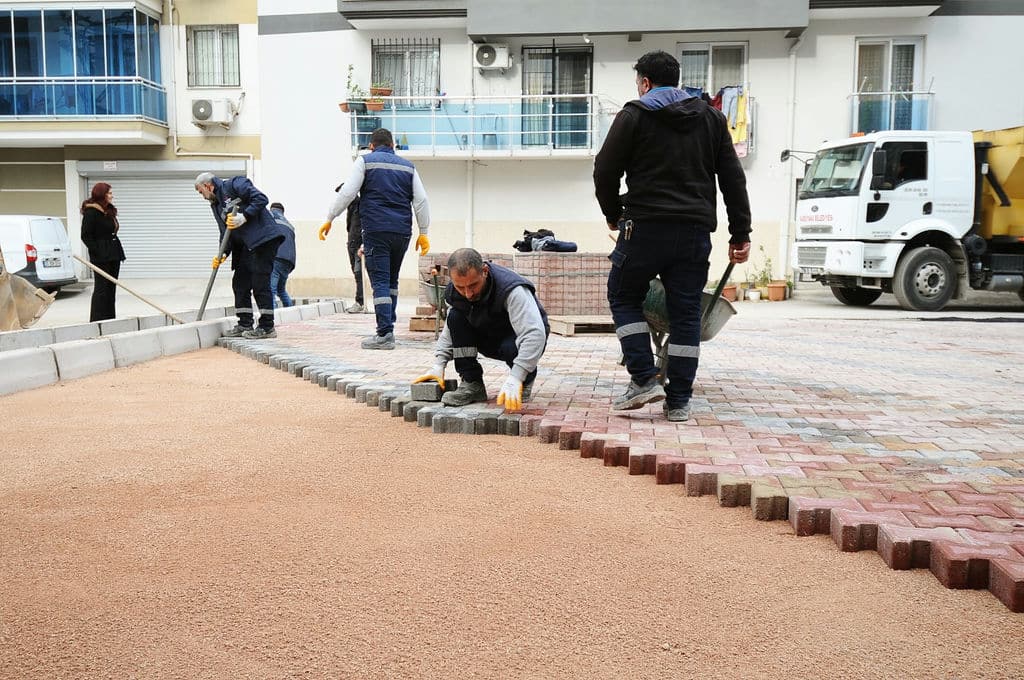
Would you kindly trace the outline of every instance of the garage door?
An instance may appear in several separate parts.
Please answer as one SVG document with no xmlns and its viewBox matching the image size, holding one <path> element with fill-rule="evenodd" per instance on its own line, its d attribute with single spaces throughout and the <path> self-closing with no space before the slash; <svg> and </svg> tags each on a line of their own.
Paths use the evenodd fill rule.
<svg viewBox="0 0 1024 680">
<path fill-rule="evenodd" d="M 121 268 L 120 276 L 124 278 L 201 278 L 209 275 L 211 262 L 219 243 L 218 229 L 209 205 L 194 189 L 194 176 L 132 178 L 119 175 L 110 177 L 89 176 L 88 186 L 101 181 L 109 183 L 112 187 L 120 225 L 119 235 L 127 257 Z"/>
</svg>

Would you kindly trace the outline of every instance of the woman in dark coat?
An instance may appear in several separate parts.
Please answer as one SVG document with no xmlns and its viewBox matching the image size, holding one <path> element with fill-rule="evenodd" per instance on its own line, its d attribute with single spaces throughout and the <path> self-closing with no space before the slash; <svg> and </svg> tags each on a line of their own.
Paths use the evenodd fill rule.
<svg viewBox="0 0 1024 680">
<path fill-rule="evenodd" d="M 119 227 L 116 207 L 112 204 L 113 194 L 110 184 L 96 183 L 92 189 L 90 198 L 83 203 L 81 209 L 82 217 L 81 237 L 88 250 L 91 263 L 116 279 L 119 275 L 120 265 L 125 258 L 124 250 L 117 236 Z M 105 278 L 97 274 L 94 281 L 94 288 L 91 303 L 90 322 L 115 318 L 115 292 L 116 286 Z"/>
</svg>

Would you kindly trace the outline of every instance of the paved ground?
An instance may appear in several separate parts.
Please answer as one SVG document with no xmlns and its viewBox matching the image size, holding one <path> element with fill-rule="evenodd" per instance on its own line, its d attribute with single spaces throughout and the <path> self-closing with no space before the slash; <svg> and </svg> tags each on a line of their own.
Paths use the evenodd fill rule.
<svg viewBox="0 0 1024 680">
<path fill-rule="evenodd" d="M 687 497 L 681 485 L 658 485 L 525 437 L 437 435 L 221 349 L 210 349 L 5 397 L 0 402 L 4 443 L 0 462 L 0 678 L 223 678 L 227 677 L 400 678 L 822 678 L 1009 678 L 1024 667 L 1021 619 L 986 593 L 948 591 L 926 572 L 890 572 L 873 553 L 842 554 L 824 537 L 796 538 L 786 525 L 756 522 L 748 511 L 719 509 L 714 499 Z M 723 355 L 779 331 L 738 330 L 706 362 L 716 371 L 739 373 Z M 290 342 L 311 333 L 349 345 L 354 341 L 337 316 L 332 324 L 306 324 L 286 330 Z M 403 338 L 403 349 L 389 356 L 419 363 L 416 345 Z M 739 411 L 758 397 L 733 395 Z M 370 366 L 375 358 L 337 348 Z M 758 371 L 777 370 L 752 357 Z M 750 419 L 754 438 L 763 424 Z M 10 414 L 33 416 L 29 425 Z"/>
</svg>

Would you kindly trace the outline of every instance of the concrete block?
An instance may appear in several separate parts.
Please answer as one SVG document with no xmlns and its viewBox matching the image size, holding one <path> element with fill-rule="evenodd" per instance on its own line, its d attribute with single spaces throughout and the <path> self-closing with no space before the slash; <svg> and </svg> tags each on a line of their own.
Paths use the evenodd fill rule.
<svg viewBox="0 0 1024 680">
<path fill-rule="evenodd" d="M 357 403 L 367 403 L 367 393 L 375 387 L 370 384 L 364 384 L 355 389 L 355 399 Z"/>
<path fill-rule="evenodd" d="M 100 335 L 108 335 L 120 333 L 139 331 L 139 325 L 138 318 L 134 317 L 125 318 L 105 320 L 99 322 Z"/>
<path fill-rule="evenodd" d="M 432 427 L 433 417 L 445 408 L 432 403 L 419 408 L 416 413 L 416 421 L 418 427 Z"/>
<path fill-rule="evenodd" d="M 498 431 L 503 434 L 510 436 L 520 436 L 520 420 L 521 416 L 517 414 L 504 414 L 498 417 Z"/>
<path fill-rule="evenodd" d="M 413 400 L 439 402 L 444 392 L 436 382 L 431 382 L 412 384 L 410 386 L 411 395 Z M 456 379 L 447 379 L 445 382 L 445 391 L 449 391 L 457 389 L 458 383 Z"/>
<path fill-rule="evenodd" d="M 5 351 L 34 348 L 52 344 L 55 342 L 53 329 L 47 328 L 41 328 L 39 329 L 32 329 L 12 331 L 0 333 L 0 351 Z"/>
<path fill-rule="evenodd" d="M 391 400 L 390 407 L 390 413 L 392 417 L 404 417 L 405 406 L 411 402 L 411 396 L 407 393 Z"/>
<path fill-rule="evenodd" d="M 335 313 L 344 313 L 346 308 L 345 301 L 340 299 L 333 302 Z"/>
<path fill-rule="evenodd" d="M 316 304 L 317 309 L 320 316 L 323 317 L 330 316 L 336 313 L 335 305 L 333 301 L 329 301 L 325 302 L 320 302 Z"/>
<path fill-rule="evenodd" d="M 153 315 L 138 317 L 139 330 L 144 330 L 152 328 L 157 328 L 169 325 L 169 320 L 167 316 L 163 314 Z"/>
<path fill-rule="evenodd" d="M 309 320 L 317 318 L 319 314 L 315 305 L 306 304 L 296 307 L 300 311 L 300 320 Z"/>
<path fill-rule="evenodd" d="M 199 334 L 195 326 L 187 324 L 175 324 L 175 325 L 153 330 L 159 335 L 163 355 L 168 356 L 198 350 L 200 346 Z"/>
<path fill-rule="evenodd" d="M 233 320 L 224 318 L 213 319 L 189 323 L 184 325 L 195 327 L 199 336 L 200 348 L 214 347 L 224 331 L 229 330 L 234 324 Z"/>
<path fill-rule="evenodd" d="M 346 383 L 345 388 L 345 396 L 349 398 L 356 398 L 356 390 L 364 384 L 363 382 L 359 381 L 355 381 Z"/>
<path fill-rule="evenodd" d="M 299 322 L 302 318 L 300 309 L 295 306 L 275 309 L 275 322 L 283 324 Z"/>
<path fill-rule="evenodd" d="M 402 409 L 404 420 L 407 422 L 418 422 L 418 412 L 423 408 L 429 406 L 433 406 L 436 404 L 428 402 L 409 401 L 404 404 Z"/>
<path fill-rule="evenodd" d="M 225 307 L 208 307 L 204 312 L 203 321 L 219 319 L 226 317 L 231 317 L 232 327 L 234 324 L 234 308 L 230 308 L 232 313 L 228 314 Z"/>
<path fill-rule="evenodd" d="M 53 342 L 58 343 L 99 337 L 101 333 L 99 323 L 82 324 L 62 326 L 53 328 Z"/>
<path fill-rule="evenodd" d="M 197 321 L 198 315 L 198 309 L 192 309 L 190 310 L 177 311 L 173 312 L 174 316 L 186 323 Z M 204 310 L 204 321 L 211 318 L 209 310 Z"/>
<path fill-rule="evenodd" d="M 475 425 L 474 430 L 474 434 L 480 435 L 495 434 L 499 433 L 498 415 L 492 414 L 478 414 L 473 418 Z"/>
<path fill-rule="evenodd" d="M 0 353 L 0 395 L 10 394 L 16 392 L 56 383 L 59 377 L 55 355 L 50 346 L 45 347 L 14 349 Z"/>
<path fill-rule="evenodd" d="M 157 329 L 147 329 L 142 331 L 104 336 L 110 342 L 113 352 L 115 367 L 124 367 L 152 360 L 161 357 L 163 353 Z"/>
<path fill-rule="evenodd" d="M 87 376 L 113 369 L 115 365 L 112 347 L 110 341 L 105 338 L 100 338 L 56 343 L 50 346 L 56 359 L 58 373 L 61 380 L 69 380 Z"/>
</svg>

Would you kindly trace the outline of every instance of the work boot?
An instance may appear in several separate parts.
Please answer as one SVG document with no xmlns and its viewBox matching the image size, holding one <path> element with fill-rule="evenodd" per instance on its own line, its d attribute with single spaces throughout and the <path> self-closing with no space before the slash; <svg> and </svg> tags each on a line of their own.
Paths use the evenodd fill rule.
<svg viewBox="0 0 1024 680">
<path fill-rule="evenodd" d="M 612 404 L 612 410 L 633 410 L 638 409 L 649 403 L 653 403 L 665 400 L 665 393 L 663 388 L 658 382 L 656 377 L 653 377 L 641 386 L 631 380 L 625 393 L 613 399 Z"/>
<path fill-rule="evenodd" d="M 688 420 L 690 414 L 691 406 L 689 402 L 680 407 L 670 407 L 666 400 L 663 404 L 663 410 L 667 420 L 671 422 L 684 422 Z"/>
<path fill-rule="evenodd" d="M 242 337 L 244 333 L 251 331 L 253 329 L 250 327 L 242 326 L 241 324 L 237 324 L 232 328 L 223 332 L 221 336 L 231 338 L 238 337 Z"/>
<path fill-rule="evenodd" d="M 366 310 L 363 304 L 357 302 L 349 306 L 345 311 L 348 313 L 353 314 L 362 313 Z"/>
<path fill-rule="evenodd" d="M 276 338 L 277 334 L 275 328 L 266 328 L 260 327 L 253 330 L 248 330 L 241 335 L 245 339 L 254 340 Z"/>
<path fill-rule="evenodd" d="M 441 400 L 444 405 L 451 406 L 465 406 L 472 403 L 487 401 L 487 395 L 485 387 L 482 381 L 462 381 L 456 390 L 444 392 Z"/>
<path fill-rule="evenodd" d="M 395 349 L 395 341 L 393 332 L 382 336 L 376 335 L 366 338 L 362 341 L 361 346 L 364 349 L 379 350 L 391 350 Z"/>
</svg>

